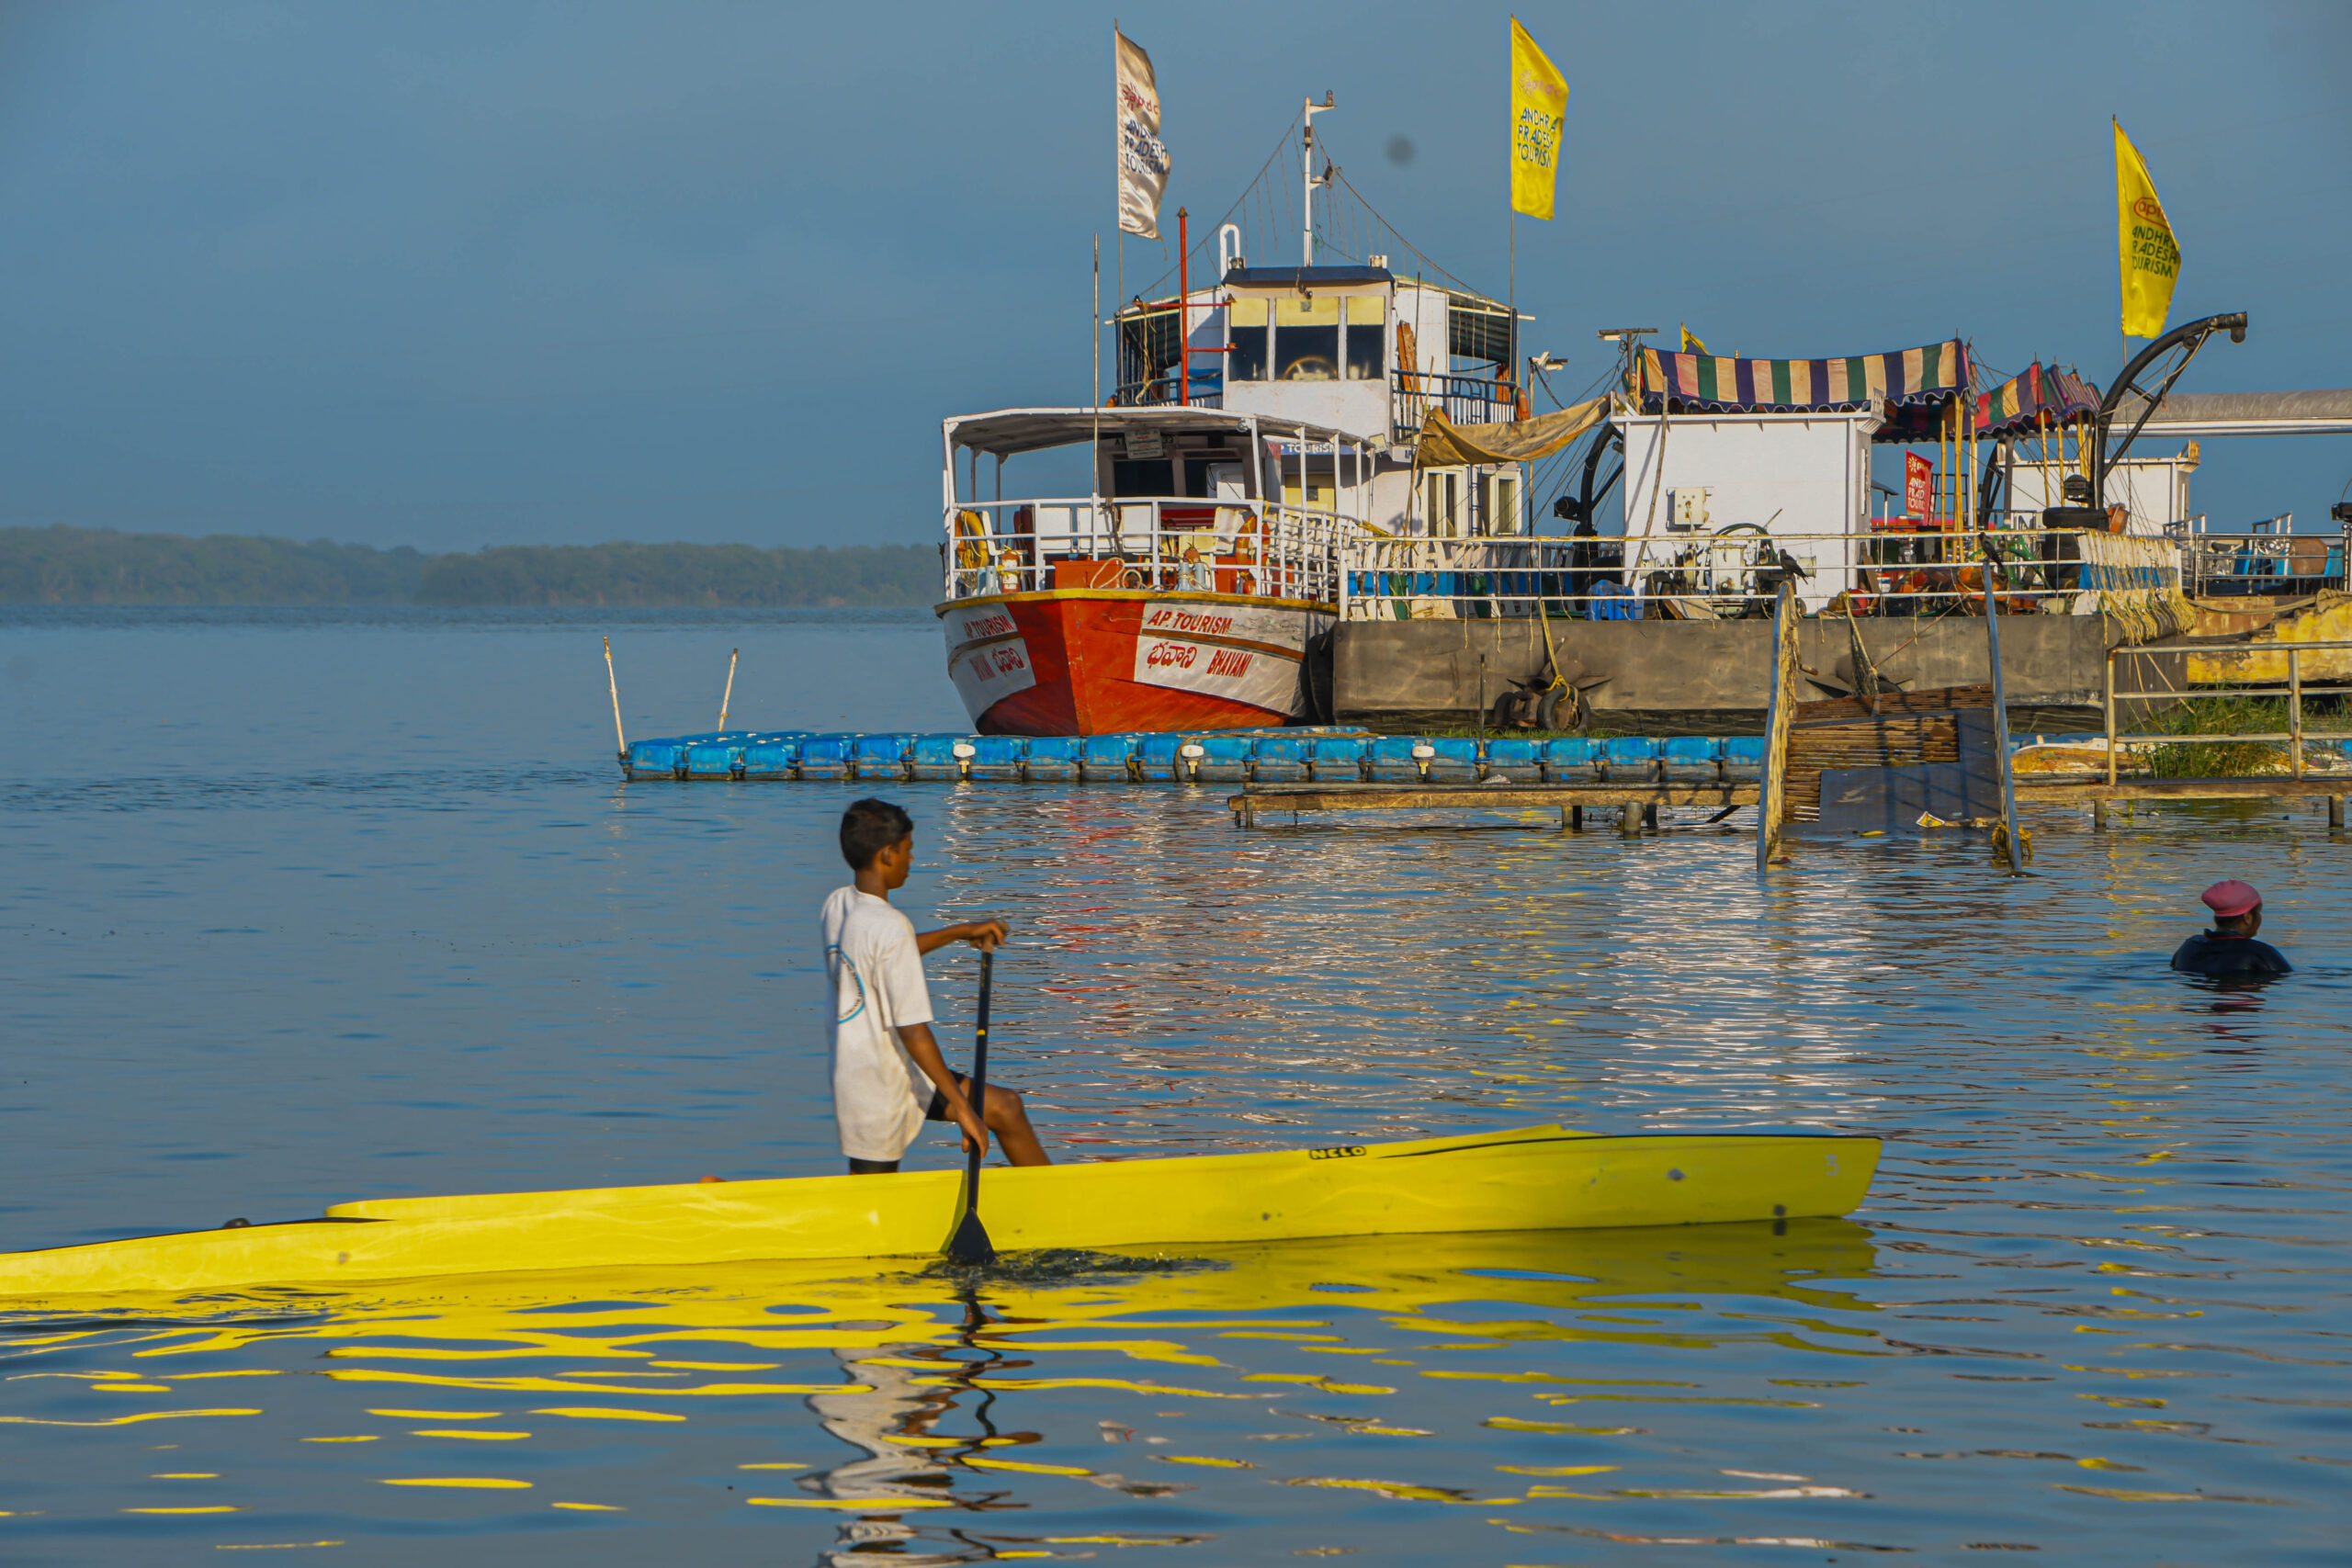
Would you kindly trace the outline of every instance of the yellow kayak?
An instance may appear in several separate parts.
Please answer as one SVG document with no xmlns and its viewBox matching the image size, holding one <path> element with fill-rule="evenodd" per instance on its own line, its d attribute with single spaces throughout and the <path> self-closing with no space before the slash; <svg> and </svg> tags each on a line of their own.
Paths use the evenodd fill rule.
<svg viewBox="0 0 2352 1568">
<path fill-rule="evenodd" d="M 1058 1248 L 1134 1251 L 1339 1236 L 1582 1229 L 1843 1216 L 1861 1203 L 1880 1156 L 1879 1140 L 1860 1136 L 1760 1134 L 1594 1135 L 1552 1125 L 1489 1134 L 1317 1149 L 989 1169 L 981 1184 L 981 1216 L 1000 1251 Z M 266 1285 L 309 1285 L 494 1273 L 937 1255 L 961 1215 L 962 1172 L 948 1171 L 356 1201 L 331 1206 L 322 1218 L 0 1255 L 0 1297 L 13 1302 L 98 1292 L 182 1292 Z"/>
</svg>

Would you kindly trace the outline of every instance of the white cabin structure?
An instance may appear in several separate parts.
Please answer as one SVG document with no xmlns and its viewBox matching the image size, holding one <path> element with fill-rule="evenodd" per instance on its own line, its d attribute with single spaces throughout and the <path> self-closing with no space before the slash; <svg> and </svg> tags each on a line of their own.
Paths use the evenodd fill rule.
<svg viewBox="0 0 2352 1568">
<path fill-rule="evenodd" d="M 1215 284 L 1157 301 L 1136 301 L 1118 313 L 1118 406 L 1209 408 L 1347 433 L 1374 455 L 1374 490 L 1366 519 L 1378 533 L 1450 537 L 1510 536 L 1528 533 L 1523 479 L 1517 464 L 1424 470 L 1417 491 L 1412 476 L 1412 443 L 1431 406 L 1457 424 L 1506 423 L 1527 416 L 1526 401 L 1512 369 L 1514 334 L 1508 307 L 1464 289 L 1396 276 L 1385 265 L 1251 267 L 1236 257 Z"/>
</svg>

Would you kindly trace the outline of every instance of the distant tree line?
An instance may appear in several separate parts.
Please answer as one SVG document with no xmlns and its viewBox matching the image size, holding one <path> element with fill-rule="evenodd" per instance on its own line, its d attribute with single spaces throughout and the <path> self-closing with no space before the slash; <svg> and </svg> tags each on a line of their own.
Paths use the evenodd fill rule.
<svg viewBox="0 0 2352 1568">
<path fill-rule="evenodd" d="M 938 558 L 935 546 L 890 546 L 764 549 L 744 545 L 640 544 L 492 547 L 471 553 L 424 554 L 406 546 L 381 551 L 367 546 L 222 535 L 193 537 L 58 527 L 0 529 L 0 604 L 232 605 L 413 604 L 444 606 L 886 606 L 927 604 L 938 597 Z"/>
</svg>

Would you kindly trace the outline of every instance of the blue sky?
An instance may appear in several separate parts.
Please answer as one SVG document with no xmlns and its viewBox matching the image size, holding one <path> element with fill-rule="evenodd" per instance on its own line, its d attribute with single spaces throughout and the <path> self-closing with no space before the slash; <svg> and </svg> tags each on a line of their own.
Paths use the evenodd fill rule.
<svg viewBox="0 0 2352 1568">
<path fill-rule="evenodd" d="M 1089 242 L 1111 227 L 1108 6 L 218 4 L 10 4 L 0 21 L 0 524 L 262 533 L 446 548 L 620 538 L 842 544 L 934 538 L 938 418 L 949 412 L 1086 397 Z M 2042 355 L 2106 378 L 2120 362 L 2108 115 L 2119 114 L 2151 164 L 2186 254 L 2173 318 L 2246 309 L 2250 341 L 2209 347 L 2184 386 L 2215 391 L 2352 383 L 2352 302 L 2341 282 L 2352 242 L 2352 8 L 2337 5 L 1529 6 L 1519 13 L 1572 83 L 1557 221 L 1520 225 L 1519 287 L 1529 346 L 1568 355 L 1564 394 L 1603 368 L 1596 326 L 1690 322 L 1721 353 L 1819 355 L 1898 348 L 1959 332 L 2004 371 Z M 1476 287 L 1505 288 L 1505 8 L 1201 4 L 1125 20 L 1157 62 L 1175 171 L 1166 208 L 1221 214 L 1256 173 L 1304 95 L 1338 96 L 1321 129 L 1351 180 L 1426 253 Z M 2290 509 L 2312 527 L 2352 474 L 2352 439 L 2209 443 L 2196 493 L 2218 526 Z M 1128 242 L 1130 288 L 1162 270 L 1161 246 Z"/>
</svg>

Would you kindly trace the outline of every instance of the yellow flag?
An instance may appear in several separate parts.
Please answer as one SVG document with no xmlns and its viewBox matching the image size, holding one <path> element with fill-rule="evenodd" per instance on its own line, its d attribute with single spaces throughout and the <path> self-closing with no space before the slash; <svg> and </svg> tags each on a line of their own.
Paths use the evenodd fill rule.
<svg viewBox="0 0 2352 1568">
<path fill-rule="evenodd" d="M 1568 92 L 1568 85 L 1514 17 L 1510 22 L 1510 71 L 1512 132 L 1511 166 L 1511 204 L 1515 210 L 1546 221 L 1553 218 L 1557 164 Z"/>
<path fill-rule="evenodd" d="M 1707 345 L 1688 329 L 1687 322 L 1680 325 L 1680 351 L 1687 353 L 1694 351 L 1704 355 L 1708 352 Z"/>
<path fill-rule="evenodd" d="M 2118 122 L 2114 126 L 2122 333 L 2152 339 L 2162 334 L 2179 267 L 2180 253 L 2145 164 Z"/>
</svg>

